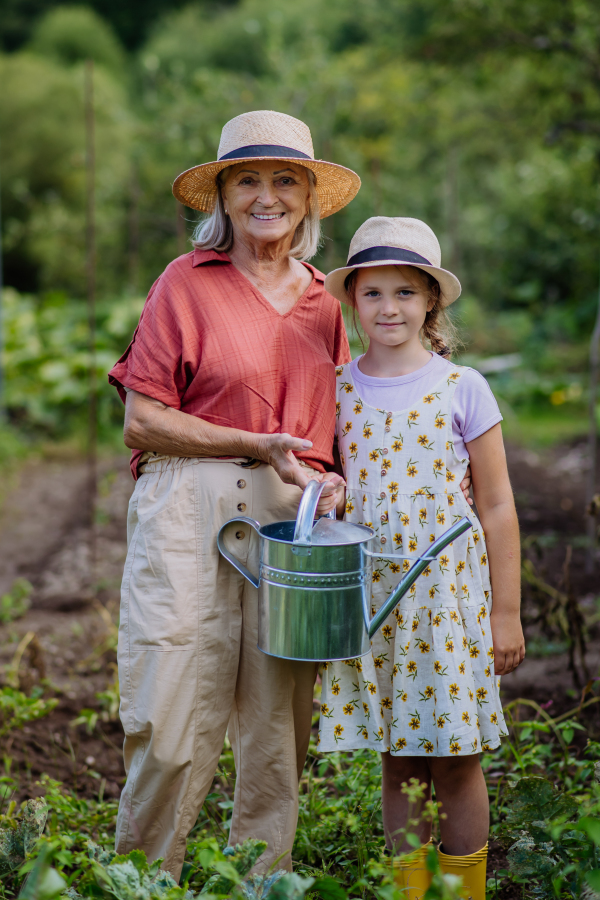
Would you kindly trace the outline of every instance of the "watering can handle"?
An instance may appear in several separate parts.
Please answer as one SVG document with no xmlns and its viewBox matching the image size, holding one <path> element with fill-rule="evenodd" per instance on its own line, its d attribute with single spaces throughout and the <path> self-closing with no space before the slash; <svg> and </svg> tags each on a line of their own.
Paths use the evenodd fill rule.
<svg viewBox="0 0 600 900">
<path fill-rule="evenodd" d="M 303 544 L 311 544 L 312 531 L 318 503 L 321 494 L 327 482 L 319 482 L 314 479 L 309 481 L 303 492 L 300 502 L 297 515 L 293 542 Z M 334 507 L 327 515 L 328 518 L 336 519 L 336 512 Z"/>
<path fill-rule="evenodd" d="M 260 525 L 256 520 L 246 517 L 240 517 L 227 521 L 218 532 L 217 543 L 219 551 L 223 557 L 229 561 L 253 586 L 259 588 L 259 578 L 251 573 L 239 559 L 226 548 L 224 541 L 224 531 L 230 526 L 235 523 L 242 523 L 251 527 L 259 534 Z"/>
<path fill-rule="evenodd" d="M 467 530 L 472 527 L 471 521 L 465 516 L 460 519 L 438 538 L 414 564 L 369 623 L 365 614 L 365 623 L 370 638 L 373 636 L 400 600 L 407 592 L 432 559 L 453 541 Z M 378 557 L 385 558 L 385 553 L 380 553 Z"/>
</svg>

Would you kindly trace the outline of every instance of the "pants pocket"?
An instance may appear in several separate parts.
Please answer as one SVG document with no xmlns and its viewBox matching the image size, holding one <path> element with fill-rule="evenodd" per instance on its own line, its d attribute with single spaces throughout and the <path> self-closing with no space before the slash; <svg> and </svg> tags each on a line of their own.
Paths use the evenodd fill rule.
<svg viewBox="0 0 600 900">
<path fill-rule="evenodd" d="M 132 541 L 128 590 L 129 649 L 151 648 L 161 650 L 192 648 L 196 645 L 197 630 L 198 583 L 195 517 L 193 492 L 171 505 L 165 505 L 155 514 L 148 518 L 140 516 Z"/>
</svg>

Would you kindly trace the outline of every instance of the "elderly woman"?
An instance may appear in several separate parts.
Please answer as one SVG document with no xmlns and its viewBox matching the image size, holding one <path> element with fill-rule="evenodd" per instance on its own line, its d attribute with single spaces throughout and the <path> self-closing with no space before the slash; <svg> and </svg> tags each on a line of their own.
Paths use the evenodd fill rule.
<svg viewBox="0 0 600 900">
<path fill-rule="evenodd" d="M 197 228 L 193 251 L 173 261 L 152 287 L 131 344 L 108 376 L 126 402 L 124 441 L 133 451 L 131 464 L 136 486 L 130 503 L 119 642 L 119 672 L 127 781 L 121 798 L 117 828 L 117 850 L 123 854 L 138 846 L 179 878 L 187 839 L 210 787 L 228 729 L 237 769 L 230 843 L 253 837 L 269 842 L 261 864 L 290 867 L 298 808 L 298 781 L 309 745 L 315 665 L 272 658 L 257 650 L 257 598 L 255 589 L 217 555 L 216 534 L 223 523 L 241 512 L 263 523 L 294 518 L 302 490 L 311 478 L 330 478 L 335 411 L 333 367 L 351 359 L 339 303 L 323 289 L 324 276 L 303 261 L 316 253 L 320 232 L 319 219 L 340 209 L 354 197 L 361 183 L 356 173 L 314 157 L 309 128 L 289 115 L 262 111 L 238 116 L 223 128 L 218 161 L 192 168 L 175 180 L 174 194 L 183 204 L 211 213 Z M 257 570 L 257 548 L 248 531 L 237 531 L 237 555 Z M 326 489 L 322 510 L 333 505 L 333 490 Z"/>
</svg>

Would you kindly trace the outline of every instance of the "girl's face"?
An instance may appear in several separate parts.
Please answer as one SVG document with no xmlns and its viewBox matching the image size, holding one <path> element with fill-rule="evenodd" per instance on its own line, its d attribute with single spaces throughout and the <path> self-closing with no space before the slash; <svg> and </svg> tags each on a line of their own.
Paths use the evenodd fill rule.
<svg viewBox="0 0 600 900">
<path fill-rule="evenodd" d="M 355 297 L 356 307 L 362 327 L 372 342 L 391 347 L 397 346 L 413 339 L 419 340 L 419 333 L 425 320 L 426 314 L 434 304 L 425 288 L 420 286 L 418 278 L 411 267 L 388 265 L 359 269 L 355 287 Z"/>
</svg>

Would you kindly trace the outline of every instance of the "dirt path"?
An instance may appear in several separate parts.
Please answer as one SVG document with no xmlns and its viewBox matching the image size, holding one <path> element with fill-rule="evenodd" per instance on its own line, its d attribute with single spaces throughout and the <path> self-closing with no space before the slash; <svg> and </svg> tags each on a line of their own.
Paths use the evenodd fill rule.
<svg viewBox="0 0 600 900">
<path fill-rule="evenodd" d="M 76 788 L 84 796 L 118 797 L 123 780 L 122 729 L 110 704 L 116 677 L 116 627 L 120 581 L 125 557 L 126 511 L 133 485 L 126 457 L 104 460 L 99 467 L 99 495 L 96 512 L 96 570 L 91 572 L 90 533 L 85 501 L 87 470 L 82 461 L 67 459 L 28 463 L 21 472 L 17 485 L 4 502 L 0 516 L 0 592 L 8 591 L 16 578 L 25 578 L 32 584 L 31 607 L 26 616 L 0 628 L 0 666 L 6 680 L 26 690 L 47 679 L 59 696 L 59 705 L 50 715 L 16 733 L 3 751 L 12 760 L 12 773 L 18 773 L 23 796 L 36 795 L 35 781 L 45 773 Z M 91 734 L 85 725 L 72 726 L 83 709 L 98 710 L 97 693 L 108 691 L 104 721 L 100 721 Z"/>
<path fill-rule="evenodd" d="M 16 735 L 5 753 L 12 758 L 12 772 L 19 772 L 24 795 L 37 792 L 32 785 L 43 772 L 76 787 L 83 796 L 117 797 L 123 781 L 120 725 L 109 705 L 115 679 L 115 655 L 119 586 L 125 554 L 126 506 L 133 487 L 126 456 L 102 461 L 97 517 L 96 570 L 91 572 L 90 543 L 84 502 L 86 467 L 80 459 L 54 459 L 28 463 L 0 511 L 0 593 L 7 592 L 17 577 L 26 578 L 33 586 L 31 610 L 22 618 L 0 629 L 0 672 L 26 689 L 47 677 L 59 692 L 60 704 L 53 713 Z M 596 576 L 585 576 L 583 560 L 585 454 L 580 446 L 555 449 L 544 458 L 513 446 L 509 450 L 509 465 L 523 532 L 536 548 L 534 561 L 541 578 L 554 587 L 560 587 L 567 545 L 572 546 L 571 580 L 574 593 L 591 623 L 590 639 L 593 645 L 600 616 L 596 603 Z M 516 673 L 503 679 L 503 697 L 531 696 L 562 710 L 576 705 L 578 696 L 567 668 L 568 657 L 557 643 L 557 652 L 528 658 Z M 82 709 L 99 709 L 98 693 L 108 691 L 103 719 L 91 734 L 84 725 L 72 726 Z M 600 663 L 600 652 L 588 653 L 588 671 L 595 675 Z M 536 601 L 526 591 L 525 614 L 532 618 Z M 29 637 L 16 674 L 13 666 L 21 643 Z"/>
</svg>

